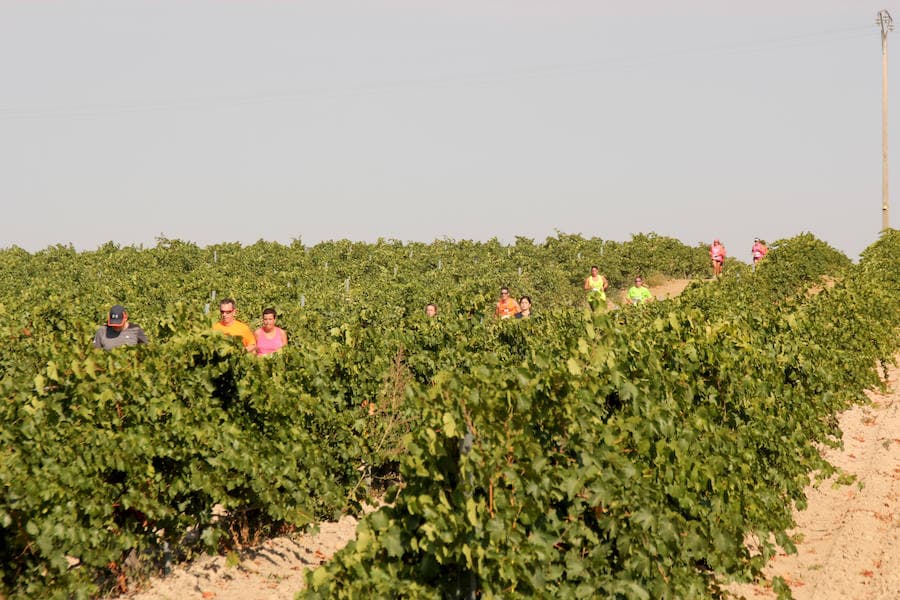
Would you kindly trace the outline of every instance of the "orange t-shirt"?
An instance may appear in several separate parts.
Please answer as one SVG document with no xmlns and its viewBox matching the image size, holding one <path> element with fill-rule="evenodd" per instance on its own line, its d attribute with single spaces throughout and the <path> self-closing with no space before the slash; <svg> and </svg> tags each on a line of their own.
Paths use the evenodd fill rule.
<svg viewBox="0 0 900 600">
<path fill-rule="evenodd" d="M 511 297 L 507 297 L 506 300 L 502 299 L 498 301 L 495 312 L 496 316 L 503 318 L 507 318 L 513 316 L 521 310 L 517 302 Z"/>
<path fill-rule="evenodd" d="M 236 336 L 240 337 L 245 348 L 256 344 L 255 336 L 248 325 L 236 320 L 229 325 L 225 325 L 221 321 L 217 322 L 213 325 L 213 330 L 218 331 L 230 336 Z"/>
</svg>

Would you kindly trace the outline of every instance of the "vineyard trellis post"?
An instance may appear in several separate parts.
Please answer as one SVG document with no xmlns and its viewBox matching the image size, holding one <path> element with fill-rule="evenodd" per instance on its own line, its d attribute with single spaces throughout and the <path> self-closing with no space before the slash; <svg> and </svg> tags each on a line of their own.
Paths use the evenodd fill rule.
<svg viewBox="0 0 900 600">
<path fill-rule="evenodd" d="M 882 231 L 887 231 L 889 227 L 889 207 L 888 162 L 888 103 L 887 80 L 887 34 L 894 29 L 892 18 L 887 9 L 883 9 L 877 13 L 876 24 L 880 26 L 882 47 L 882 177 Z"/>
</svg>

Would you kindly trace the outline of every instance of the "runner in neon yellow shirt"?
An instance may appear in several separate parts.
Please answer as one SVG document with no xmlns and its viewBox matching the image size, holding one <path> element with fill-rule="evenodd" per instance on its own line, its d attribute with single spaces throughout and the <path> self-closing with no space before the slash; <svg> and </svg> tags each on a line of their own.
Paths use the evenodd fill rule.
<svg viewBox="0 0 900 600">
<path fill-rule="evenodd" d="M 629 288 L 626 297 L 626 303 L 634 305 L 643 304 L 643 303 L 655 300 L 649 289 L 645 286 L 641 277 L 635 277 L 635 285 Z"/>
<path fill-rule="evenodd" d="M 599 294 L 599 298 L 604 301 L 606 300 L 606 296 L 605 292 L 609 285 L 608 281 L 604 276 L 599 273 L 599 268 L 596 266 L 591 266 L 591 275 L 585 279 L 583 289 L 590 292 L 592 294 Z"/>
</svg>

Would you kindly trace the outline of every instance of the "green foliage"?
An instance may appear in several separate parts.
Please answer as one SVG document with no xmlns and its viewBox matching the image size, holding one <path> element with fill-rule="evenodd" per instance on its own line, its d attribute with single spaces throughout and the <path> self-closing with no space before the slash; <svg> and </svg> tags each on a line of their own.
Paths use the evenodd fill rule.
<svg viewBox="0 0 900 600">
<path fill-rule="evenodd" d="M 353 410 L 348 412 L 342 392 L 328 381 L 313 350 L 263 361 L 247 356 L 232 340 L 209 334 L 171 338 L 163 348 L 127 348 L 107 354 L 90 352 L 76 346 L 57 348 L 29 386 L 5 373 L 3 416 L 4 428 L 0 436 L 5 453 L 0 477 L 6 494 L 2 505 L 4 582 L 11 590 L 31 598 L 79 584 L 78 590 L 93 590 L 93 574 L 119 562 L 129 550 L 158 554 L 164 544 L 176 545 L 191 528 L 207 547 L 214 548 L 222 532 L 213 519 L 213 507 L 261 511 L 269 520 L 301 526 L 317 518 L 331 518 L 346 506 L 348 488 L 359 479 L 353 463 L 340 460 L 338 456 L 358 456 Z M 306 384 L 283 385 L 283 372 L 288 367 L 310 375 Z M 70 570 L 65 557 L 78 559 L 81 569 Z"/>
<path fill-rule="evenodd" d="M 899 237 L 895 234 L 867 253 L 857 269 L 805 235 L 779 244 L 782 255 L 772 268 L 743 272 L 694 288 L 678 301 L 612 315 L 592 314 L 578 326 L 570 316 L 554 315 L 525 331 L 536 340 L 514 362 L 488 353 L 474 369 L 436 372 L 432 385 L 415 390 L 423 411 L 421 428 L 409 437 L 409 452 L 401 463 L 402 487 L 395 490 L 392 503 L 361 521 L 356 540 L 310 576 L 304 598 L 409 597 L 699 598 L 720 596 L 719 580 L 754 578 L 776 549 L 769 539 L 790 552 L 791 506 L 805 504 L 804 489 L 811 471 L 831 469 L 820 457 L 815 444 L 837 442 L 833 413 L 863 399 L 862 390 L 877 383 L 873 364 L 896 353 L 900 320 L 896 293 L 871 294 L 896 277 Z M 751 556 L 742 541 L 750 534 L 763 541 L 760 553 Z M 825 275 L 836 285 L 815 295 L 806 292 Z M 802 248 L 792 278 L 787 278 L 790 249 Z M 832 331 L 835 320 L 849 320 L 841 336 Z"/>
<path fill-rule="evenodd" d="M 4 392 L 0 413 L 0 594 L 10 598 L 93 596 L 128 582 L 134 557 L 151 562 L 177 549 L 221 549 L 230 532 L 213 507 L 267 524 L 300 526 L 358 508 L 380 481 L 399 481 L 387 506 L 361 521 L 357 541 L 310 577 L 309 597 L 561 597 L 686 598 L 716 595 L 719 577 L 753 577 L 775 547 L 751 557 L 741 543 L 751 533 L 789 548 L 790 502 L 801 504 L 809 471 L 826 468 L 815 444 L 836 442 L 833 413 L 862 399 L 862 390 L 880 383 L 872 364 L 892 361 L 898 342 L 898 235 L 892 231 L 866 251 L 858 267 L 809 235 L 778 242 L 756 273 L 736 265 L 718 282 L 694 284 L 680 299 L 607 314 L 588 308 L 580 283 L 596 262 L 615 286 L 642 272 L 694 277 L 708 272 L 706 249 L 649 234 L 620 243 L 560 234 L 539 244 L 521 237 L 512 245 L 444 240 L 429 244 L 326 242 L 315 246 L 229 243 L 206 247 L 161 238 L 153 249 L 106 245 L 86 254 L 60 245 L 32 255 L 17 248 L 0 251 L 0 384 Z M 254 326 L 263 307 L 275 306 L 290 346 L 266 360 L 246 355 L 238 342 L 209 332 L 218 299 L 236 297 L 240 317 Z M 113 303 L 123 303 L 152 340 L 150 346 L 104 352 L 90 349 L 92 335 Z M 536 317 L 498 322 L 491 317 L 500 284 L 533 297 Z M 429 300 L 440 307 L 437 319 L 422 314 Z"/>
</svg>

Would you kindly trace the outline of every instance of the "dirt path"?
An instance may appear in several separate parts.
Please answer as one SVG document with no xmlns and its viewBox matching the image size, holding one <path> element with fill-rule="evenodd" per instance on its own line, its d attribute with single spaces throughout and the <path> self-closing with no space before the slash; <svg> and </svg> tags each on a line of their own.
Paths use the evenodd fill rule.
<svg viewBox="0 0 900 600">
<path fill-rule="evenodd" d="M 650 290 L 654 296 L 659 299 L 664 299 L 673 298 L 681 293 L 687 286 L 687 285 L 696 280 L 690 279 L 672 279 L 666 281 L 659 285 L 655 286 L 650 286 Z"/>
<path fill-rule="evenodd" d="M 900 369 L 892 369 L 889 375 L 891 393 L 886 395 L 870 394 L 872 406 L 855 407 L 839 416 L 844 445 L 843 450 L 829 450 L 825 453 L 830 462 L 857 477 L 851 485 L 839 486 L 830 480 L 808 490 L 809 503 L 806 510 L 795 514 L 800 541 L 797 555 L 778 555 L 766 570 L 767 577 L 782 576 L 789 585 L 796 600 L 897 600 L 900 596 L 900 380 Z M 749 600 L 775 598 L 776 594 L 764 584 L 731 588 L 736 594 Z"/>
<path fill-rule="evenodd" d="M 163 578 L 152 578 L 147 589 L 130 596 L 136 600 L 271 600 L 292 600 L 296 592 L 304 587 L 304 574 L 307 569 L 317 567 L 355 537 L 357 521 L 351 517 L 345 517 L 336 523 L 321 523 L 319 534 L 276 538 L 268 540 L 255 549 L 243 553 L 238 565 L 229 566 L 224 556 L 205 556 L 185 565 L 176 567 L 171 574 Z"/>
</svg>

